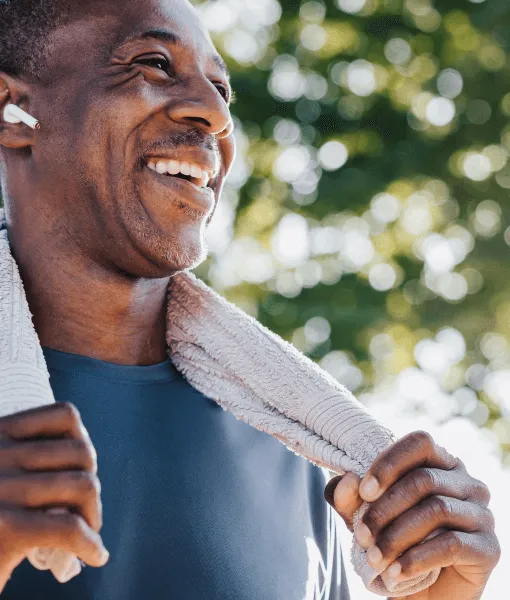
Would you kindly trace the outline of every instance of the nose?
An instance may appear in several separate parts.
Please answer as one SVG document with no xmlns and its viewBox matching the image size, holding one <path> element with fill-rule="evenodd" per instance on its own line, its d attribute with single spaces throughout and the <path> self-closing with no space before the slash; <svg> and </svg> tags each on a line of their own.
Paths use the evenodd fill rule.
<svg viewBox="0 0 510 600">
<path fill-rule="evenodd" d="M 183 94 L 182 98 L 172 103 L 168 110 L 169 117 L 176 122 L 197 127 L 206 134 L 216 136 L 217 140 L 228 136 L 232 133 L 234 126 L 229 109 L 227 104 L 212 82 L 203 78 L 197 78 L 187 86 L 187 93 Z"/>
</svg>

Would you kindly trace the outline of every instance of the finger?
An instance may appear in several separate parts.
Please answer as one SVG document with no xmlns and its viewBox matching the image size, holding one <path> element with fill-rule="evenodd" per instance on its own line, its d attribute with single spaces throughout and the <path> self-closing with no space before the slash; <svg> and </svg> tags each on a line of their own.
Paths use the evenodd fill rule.
<svg viewBox="0 0 510 600">
<path fill-rule="evenodd" d="M 70 507 L 78 511 L 93 530 L 98 531 L 102 528 L 102 507 L 100 499 L 100 484 L 96 475 L 83 471 L 59 471 L 47 473 L 34 473 L 0 477 L 0 503 L 19 505 L 28 508 L 37 508 L 53 506 L 63 506 Z"/>
<path fill-rule="evenodd" d="M 460 471 L 445 471 L 440 469 L 424 468 L 418 468 L 404 476 L 388 489 L 380 498 L 370 505 L 356 529 L 355 536 L 358 542 L 362 547 L 366 548 L 375 543 L 375 539 L 383 529 L 387 527 L 398 517 L 427 498 L 434 495 L 474 501 L 487 506 L 490 496 L 485 485 L 481 482 Z"/>
<path fill-rule="evenodd" d="M 18 470 L 35 471 L 66 470 L 76 469 L 97 473 L 97 455 L 88 442 L 82 439 L 60 439 L 56 440 L 46 440 L 23 442 L 17 442 L 3 441 L 0 445 L 0 464 L 2 471 Z"/>
<path fill-rule="evenodd" d="M 353 515 L 359 509 L 363 502 L 358 493 L 359 488 L 360 478 L 354 473 L 348 473 L 339 479 L 334 477 L 326 487 L 324 495 L 328 502 L 343 519 L 350 531 L 353 531 Z"/>
<path fill-rule="evenodd" d="M 437 445 L 429 434 L 423 431 L 417 431 L 406 436 L 379 454 L 362 481 L 360 488 L 360 494 L 363 499 L 369 502 L 376 501 L 388 488 L 409 471 L 421 467 L 429 467 L 450 470 L 457 468 L 462 464 L 459 459 L 452 456 L 443 448 Z"/>
<path fill-rule="evenodd" d="M 7 437 L 17 440 L 27 439 L 37 437 L 54 437 L 65 436 L 77 439 L 86 438 L 90 439 L 81 419 L 78 409 L 72 403 L 56 403 L 16 413 L 0 418 L 0 436 Z"/>
<path fill-rule="evenodd" d="M 375 568 L 386 567 L 400 555 L 413 546 L 423 541 L 428 535 L 441 528 L 453 529 L 466 532 L 473 532 L 492 528 L 494 522 L 492 514 L 488 509 L 477 504 L 441 496 L 434 496 L 428 498 L 399 517 L 388 527 L 379 534 L 376 539 L 376 545 L 370 547 L 367 551 L 367 561 Z"/>
<path fill-rule="evenodd" d="M 390 565 L 386 572 L 393 578 L 403 581 L 429 572 L 434 569 L 459 565 L 477 565 L 490 572 L 497 564 L 501 555 L 501 550 L 495 534 L 473 533 L 468 533 L 456 531 L 449 531 L 439 535 L 434 538 L 415 547 L 411 548 Z"/>
<path fill-rule="evenodd" d="M 80 558 L 88 565 L 97 567 L 102 566 L 107 562 L 109 555 L 98 533 L 89 527 L 83 518 L 78 515 L 69 513 L 61 514 L 50 514 L 40 511 L 27 511 L 22 509 L 10 508 L 0 510 L 0 536 L 3 553 L 14 557 L 20 554 L 24 557 L 33 547 L 46 548 L 59 548 Z"/>
</svg>

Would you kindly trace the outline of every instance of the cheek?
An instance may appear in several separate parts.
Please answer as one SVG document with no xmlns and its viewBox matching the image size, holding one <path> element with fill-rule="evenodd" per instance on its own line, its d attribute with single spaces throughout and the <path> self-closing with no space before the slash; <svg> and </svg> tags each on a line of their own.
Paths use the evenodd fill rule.
<svg viewBox="0 0 510 600">
<path fill-rule="evenodd" d="M 108 152 L 109 136 L 108 129 L 103 117 L 99 117 L 99 121 L 92 117 L 85 116 L 79 117 L 70 115 L 54 125 L 48 133 L 48 143 L 45 148 L 44 155 L 44 160 L 52 166 L 52 170 L 60 181 L 72 180 L 77 184 L 82 181 L 97 177 L 105 167 L 107 162 L 114 156 Z"/>
</svg>

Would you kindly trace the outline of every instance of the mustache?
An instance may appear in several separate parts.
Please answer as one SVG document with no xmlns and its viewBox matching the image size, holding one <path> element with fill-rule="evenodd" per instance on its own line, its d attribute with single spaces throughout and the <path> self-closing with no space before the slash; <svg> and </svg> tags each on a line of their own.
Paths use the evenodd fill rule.
<svg viewBox="0 0 510 600">
<path fill-rule="evenodd" d="M 207 137 L 197 130 L 191 130 L 186 132 L 180 132 L 164 139 L 158 140 L 148 143 L 138 151 L 136 158 L 137 163 L 141 165 L 147 156 L 156 154 L 158 150 L 169 150 L 181 147 L 200 147 L 209 151 L 213 151 L 219 160 L 220 155 L 216 138 Z"/>
</svg>

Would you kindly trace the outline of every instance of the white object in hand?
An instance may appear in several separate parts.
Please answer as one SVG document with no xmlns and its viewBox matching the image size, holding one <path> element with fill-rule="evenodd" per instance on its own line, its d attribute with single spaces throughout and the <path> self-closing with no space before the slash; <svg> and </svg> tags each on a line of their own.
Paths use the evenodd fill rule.
<svg viewBox="0 0 510 600">
<path fill-rule="evenodd" d="M 81 572 L 81 564 L 78 558 L 61 549 L 55 548 L 35 548 L 26 556 L 33 566 L 39 570 L 51 570 L 57 580 L 61 583 L 66 583 Z M 47 512 L 51 514 L 61 514 L 68 511 L 64 508 L 50 508 Z"/>
<path fill-rule="evenodd" d="M 23 122 L 33 129 L 39 129 L 40 127 L 39 121 L 14 104 L 8 104 L 4 110 L 4 120 L 9 123 L 18 123 Z"/>
</svg>

